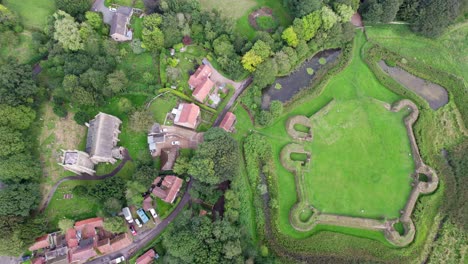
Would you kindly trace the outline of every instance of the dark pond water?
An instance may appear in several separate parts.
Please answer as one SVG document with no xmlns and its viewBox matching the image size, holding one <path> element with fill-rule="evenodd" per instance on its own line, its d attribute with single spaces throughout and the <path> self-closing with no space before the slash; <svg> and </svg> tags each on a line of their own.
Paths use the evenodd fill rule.
<svg viewBox="0 0 468 264">
<path fill-rule="evenodd" d="M 384 71 L 388 74 L 394 79 L 408 89 L 414 92 L 420 96 L 427 101 L 432 109 L 436 110 L 441 107 L 448 103 L 449 98 L 446 89 L 439 85 L 430 82 L 413 75 L 402 69 L 398 67 L 391 67 L 387 65 L 384 61 L 380 61 L 379 65 L 383 71 Z"/>
<path fill-rule="evenodd" d="M 311 81 L 317 71 L 328 64 L 334 62 L 337 58 L 341 52 L 339 49 L 331 49 L 329 50 L 321 51 L 303 63 L 296 71 L 292 73 L 288 76 L 277 78 L 274 84 L 267 88 L 263 89 L 262 104 L 262 108 L 266 110 L 269 106 L 271 101 L 276 100 L 283 102 L 290 100 L 294 95 L 302 89 L 309 87 L 311 85 Z M 322 66 L 319 62 L 320 58 L 326 58 L 326 64 Z M 307 68 L 312 68 L 315 74 L 311 75 L 307 72 Z M 278 82 L 282 88 L 280 89 L 274 88 Z"/>
</svg>

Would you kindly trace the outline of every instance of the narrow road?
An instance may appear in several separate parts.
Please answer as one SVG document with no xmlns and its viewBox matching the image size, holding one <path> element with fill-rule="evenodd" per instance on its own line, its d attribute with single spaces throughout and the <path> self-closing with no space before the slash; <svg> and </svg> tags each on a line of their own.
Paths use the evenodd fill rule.
<svg viewBox="0 0 468 264">
<path fill-rule="evenodd" d="M 39 209 L 40 214 L 41 213 L 46 209 L 52 198 L 58 186 L 64 182 L 72 180 L 103 180 L 112 177 L 118 173 L 125 165 L 128 161 L 132 160 L 127 149 L 124 149 L 123 154 L 123 158 L 121 162 L 113 171 L 108 174 L 103 175 L 99 176 L 95 176 L 87 174 L 84 174 L 76 176 L 69 176 L 61 179 L 55 183 L 55 184 L 50 191 L 45 201 L 41 206 Z"/>
<path fill-rule="evenodd" d="M 242 82 L 240 86 L 235 92 L 220 114 L 218 116 L 213 125 L 213 127 L 219 126 L 219 125 L 226 114 L 233 105 L 234 103 L 237 99 L 242 93 L 252 82 L 252 77 L 250 77 L 248 78 Z"/>
<path fill-rule="evenodd" d="M 86 263 L 96 264 L 109 263 L 110 260 L 114 259 L 123 255 L 127 260 L 134 256 L 137 252 L 148 244 L 160 234 L 179 214 L 184 208 L 191 199 L 189 192 L 192 186 L 192 176 L 190 181 L 187 185 L 184 195 L 179 203 L 169 216 L 162 220 L 162 222 L 153 229 L 144 233 L 139 234 L 135 239 L 131 245 L 121 250 L 92 260 Z"/>
</svg>

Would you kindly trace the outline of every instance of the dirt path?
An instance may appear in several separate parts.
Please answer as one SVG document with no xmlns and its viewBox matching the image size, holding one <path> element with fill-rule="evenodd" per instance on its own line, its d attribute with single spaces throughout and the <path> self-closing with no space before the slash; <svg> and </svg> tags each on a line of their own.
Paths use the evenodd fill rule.
<svg viewBox="0 0 468 264">
<path fill-rule="evenodd" d="M 121 162 L 113 171 L 108 174 L 103 175 L 99 176 L 95 176 L 87 174 L 83 174 L 78 176 L 71 176 L 60 179 L 51 189 L 48 194 L 47 197 L 41 206 L 40 205 L 39 212 L 41 213 L 46 209 L 58 186 L 64 182 L 72 180 L 102 180 L 113 177 L 114 176 L 124 167 L 127 162 L 132 160 L 127 149 L 124 149 L 123 153 L 123 157 L 124 157 Z"/>
</svg>

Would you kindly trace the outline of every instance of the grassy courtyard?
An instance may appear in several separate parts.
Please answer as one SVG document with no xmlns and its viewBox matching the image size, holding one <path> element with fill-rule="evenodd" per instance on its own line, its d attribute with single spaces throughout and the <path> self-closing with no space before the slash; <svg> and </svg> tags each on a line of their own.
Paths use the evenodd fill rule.
<svg viewBox="0 0 468 264">
<path fill-rule="evenodd" d="M 426 38 L 415 34 L 405 25 L 373 25 L 366 28 L 367 34 L 371 41 L 375 42 L 384 47 L 401 55 L 415 59 L 440 70 L 456 75 L 463 78 L 467 85 L 468 75 L 468 63 L 465 62 L 468 60 L 468 42 L 466 38 L 468 31 L 468 23 L 463 23 L 455 26 L 440 37 L 435 39 Z"/>
<path fill-rule="evenodd" d="M 52 14 L 55 10 L 55 0 L 20 0 L 22 1 L 14 0 L 6 0 L 2 3 L 14 12 L 18 13 L 25 28 L 30 29 L 43 30 L 47 22 L 48 16 Z"/>
<path fill-rule="evenodd" d="M 282 148 L 292 140 L 286 132 L 285 123 L 288 118 L 295 115 L 312 116 L 333 99 L 335 103 L 330 107 L 328 113 L 321 113 L 319 118 L 312 118 L 313 141 L 305 144 L 305 150 L 312 152 L 310 169 L 306 173 L 304 188 L 310 200 L 308 202 L 322 212 L 374 218 L 386 217 L 395 218 L 399 216 L 399 210 L 404 207 L 410 191 L 410 175 L 414 168 L 408 137 L 402 119 L 408 112 L 392 113 L 383 108 L 382 102 L 393 103 L 400 98 L 379 83 L 360 56 L 360 49 L 366 41 L 361 33 L 356 39 L 352 62 L 344 71 L 333 77 L 319 96 L 303 102 L 278 120 L 273 125 L 259 131 L 269 138 L 273 148 L 278 179 L 279 217 L 278 221 L 281 232 L 297 237 L 305 237 L 311 234 L 299 233 L 289 225 L 289 211 L 296 201 L 294 176 L 281 165 L 279 154 Z M 346 228 L 324 228 L 330 230 Z"/>
</svg>

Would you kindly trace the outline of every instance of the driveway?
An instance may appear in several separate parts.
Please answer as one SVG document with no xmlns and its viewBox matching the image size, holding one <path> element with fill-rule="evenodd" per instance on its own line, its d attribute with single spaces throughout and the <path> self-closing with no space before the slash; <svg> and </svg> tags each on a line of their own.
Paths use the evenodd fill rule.
<svg viewBox="0 0 468 264">
<path fill-rule="evenodd" d="M 97 12 L 101 12 L 103 15 L 103 22 L 109 25 L 111 24 L 114 13 L 110 11 L 106 6 L 105 8 L 104 1 L 106 0 L 95 0 L 91 10 Z"/>
<path fill-rule="evenodd" d="M 218 116 L 213 125 L 213 127 L 219 126 L 222 120 L 226 114 L 230 109 L 233 105 L 237 99 L 242 93 L 252 82 L 252 77 L 247 78 L 249 79 L 244 80 L 236 90 L 235 92 L 225 107 Z"/>
<path fill-rule="evenodd" d="M 218 72 L 206 58 L 205 57 L 202 61 L 202 63 L 211 67 L 212 68 L 212 72 L 210 78 L 213 82 L 218 83 L 224 83 L 232 85 L 236 90 L 236 91 L 241 87 L 243 82 L 236 82 L 223 76 L 222 74 Z"/>
</svg>

